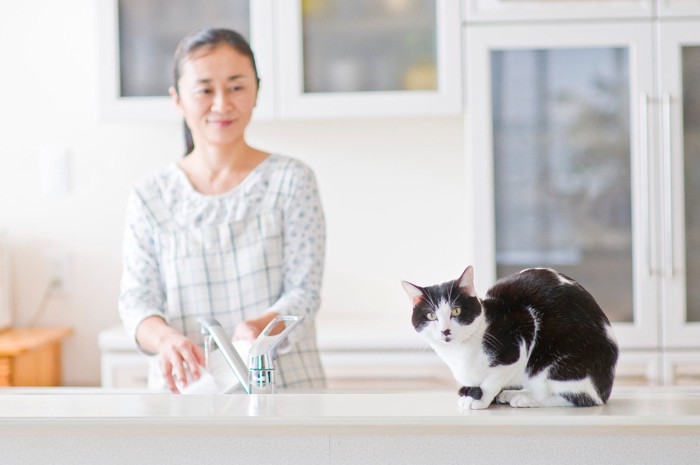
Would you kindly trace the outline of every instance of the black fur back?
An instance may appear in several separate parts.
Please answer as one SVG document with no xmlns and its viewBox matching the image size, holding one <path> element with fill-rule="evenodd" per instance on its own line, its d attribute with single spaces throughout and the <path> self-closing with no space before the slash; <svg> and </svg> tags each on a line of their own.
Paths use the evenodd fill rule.
<svg viewBox="0 0 700 465">
<path fill-rule="evenodd" d="M 531 350 L 526 371 L 531 378 L 549 367 L 549 378 L 562 381 L 577 380 L 590 376 L 603 402 L 609 398 L 614 378 L 614 369 L 618 356 L 618 347 L 608 334 L 609 320 L 590 293 L 572 279 L 548 269 L 529 269 L 500 280 L 487 293 L 482 303 L 488 325 L 484 339 L 484 350 L 493 356 L 493 365 L 513 363 L 518 358 L 520 342 L 524 341 Z M 570 401 L 576 405 L 585 406 L 590 405 L 590 399 L 573 397 Z"/>
</svg>

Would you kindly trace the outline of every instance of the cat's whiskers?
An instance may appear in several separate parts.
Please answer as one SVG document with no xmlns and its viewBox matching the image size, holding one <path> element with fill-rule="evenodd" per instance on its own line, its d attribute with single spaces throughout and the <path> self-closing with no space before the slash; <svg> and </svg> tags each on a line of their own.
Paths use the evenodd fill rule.
<svg viewBox="0 0 700 465">
<path fill-rule="evenodd" d="M 421 344 L 417 343 L 415 346 L 407 348 L 409 352 L 418 353 L 422 353 L 427 352 L 433 350 L 426 344 Z"/>
<path fill-rule="evenodd" d="M 433 310 L 436 311 L 437 311 L 440 305 L 440 302 L 434 300 L 432 296 L 431 296 L 429 300 L 429 303 Z"/>
<path fill-rule="evenodd" d="M 437 308 L 436 307 L 432 297 L 433 296 L 428 293 L 424 292 L 422 293 L 423 297 L 429 306 L 433 309 Z"/>
<path fill-rule="evenodd" d="M 449 304 L 451 308 L 455 307 L 456 305 L 457 300 L 459 296 L 458 295 L 453 298 L 453 299 Z"/>
<path fill-rule="evenodd" d="M 483 336 L 484 342 L 490 346 L 494 349 L 498 351 L 503 349 L 503 344 L 494 336 L 488 333 L 484 333 Z"/>
</svg>

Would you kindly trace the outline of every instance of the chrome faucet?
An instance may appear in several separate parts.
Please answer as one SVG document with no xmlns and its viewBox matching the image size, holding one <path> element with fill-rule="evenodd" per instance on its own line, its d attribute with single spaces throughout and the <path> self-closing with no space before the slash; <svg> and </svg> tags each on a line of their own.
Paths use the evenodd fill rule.
<svg viewBox="0 0 700 465">
<path fill-rule="evenodd" d="M 250 348 L 248 356 L 248 364 L 246 364 L 231 342 L 220 323 L 215 318 L 199 318 L 202 333 L 205 337 L 205 355 L 207 359 L 213 342 L 218 347 L 227 363 L 234 373 L 247 395 L 254 394 L 275 393 L 275 373 L 274 360 L 280 344 L 285 341 L 289 333 L 302 321 L 304 317 L 294 316 L 277 316 L 266 326 Z M 285 323 L 285 328 L 281 333 L 270 336 L 271 331 L 281 322 Z"/>
</svg>

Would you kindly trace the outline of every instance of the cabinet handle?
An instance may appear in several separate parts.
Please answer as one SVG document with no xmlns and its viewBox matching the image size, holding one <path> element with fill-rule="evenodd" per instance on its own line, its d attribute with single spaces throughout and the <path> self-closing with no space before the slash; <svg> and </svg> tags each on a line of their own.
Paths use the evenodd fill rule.
<svg viewBox="0 0 700 465">
<path fill-rule="evenodd" d="M 649 276 L 654 276 L 656 272 L 656 267 L 653 259 L 654 255 L 652 250 L 653 226 L 650 220 L 651 210 L 651 198 L 653 189 L 650 183 L 650 169 L 652 161 L 650 157 L 649 144 L 649 95 L 646 93 L 641 93 L 639 97 L 640 133 L 640 150 L 641 154 L 640 173 L 641 178 L 640 187 L 642 191 L 641 202 L 642 202 L 641 209 L 642 224 L 645 225 L 647 234 L 644 261 L 644 265 Z"/>
<path fill-rule="evenodd" d="M 670 93 L 666 92 L 662 98 L 662 142 L 663 164 L 663 173 L 664 185 L 662 189 L 664 212 L 664 228 L 665 260 L 666 272 L 672 279 L 675 275 L 674 247 L 673 204 L 673 196 L 672 187 L 673 175 L 672 152 L 672 133 L 671 129 L 672 119 L 671 108 L 672 110 L 672 99 Z"/>
</svg>

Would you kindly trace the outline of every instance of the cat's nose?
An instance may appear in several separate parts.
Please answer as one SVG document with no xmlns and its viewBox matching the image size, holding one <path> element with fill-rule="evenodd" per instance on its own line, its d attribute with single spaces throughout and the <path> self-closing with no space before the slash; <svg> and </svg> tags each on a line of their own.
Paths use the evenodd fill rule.
<svg viewBox="0 0 700 465">
<path fill-rule="evenodd" d="M 447 330 L 443 330 L 442 333 L 445 336 L 449 336 L 451 334 L 451 330 L 449 329 L 445 329 Z"/>
</svg>

